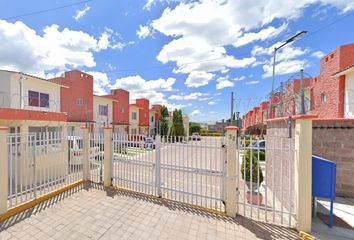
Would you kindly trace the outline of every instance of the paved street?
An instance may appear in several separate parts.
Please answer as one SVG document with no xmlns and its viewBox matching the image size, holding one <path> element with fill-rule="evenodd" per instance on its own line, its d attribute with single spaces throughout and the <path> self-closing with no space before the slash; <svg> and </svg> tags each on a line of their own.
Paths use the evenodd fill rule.
<svg viewBox="0 0 354 240">
<path fill-rule="evenodd" d="M 242 217 L 234 219 L 205 212 L 179 204 L 148 197 L 142 195 L 112 190 L 105 190 L 98 186 L 91 187 L 87 185 L 81 190 L 64 194 L 41 204 L 0 224 L 0 240 L 14 239 L 126 239 L 231 239 L 298 239 L 295 231 L 249 220 Z"/>
</svg>

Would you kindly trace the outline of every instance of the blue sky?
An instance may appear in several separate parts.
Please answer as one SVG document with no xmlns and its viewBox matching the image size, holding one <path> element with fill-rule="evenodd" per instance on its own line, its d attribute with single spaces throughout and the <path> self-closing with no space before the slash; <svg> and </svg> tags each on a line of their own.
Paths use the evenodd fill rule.
<svg viewBox="0 0 354 240">
<path fill-rule="evenodd" d="M 301 30 L 308 30 L 307 35 L 294 43 L 285 47 L 279 52 L 276 70 L 276 87 L 303 67 L 307 74 L 313 76 L 319 73 L 319 59 L 338 46 L 354 42 L 354 33 L 351 29 L 354 19 L 354 3 L 350 0 L 299 0 L 295 1 L 265 0 L 212 0 L 190 1 L 158 0 L 121 1 L 111 0 L 95 0 L 69 7 L 30 16 L 8 19 L 11 17 L 78 2 L 79 1 L 51 1 L 39 0 L 35 1 L 1 0 L 0 5 L 0 68 L 21 71 L 49 78 L 61 74 L 64 70 L 78 69 L 91 73 L 95 80 L 95 94 L 105 94 L 112 88 L 121 87 L 131 91 L 131 98 L 146 97 L 156 103 L 166 104 L 171 110 L 176 107 L 189 114 L 192 120 L 202 122 L 219 120 L 230 116 L 230 91 L 235 92 L 237 110 L 242 113 L 259 104 L 271 90 L 271 60 L 272 48 Z"/>
</svg>

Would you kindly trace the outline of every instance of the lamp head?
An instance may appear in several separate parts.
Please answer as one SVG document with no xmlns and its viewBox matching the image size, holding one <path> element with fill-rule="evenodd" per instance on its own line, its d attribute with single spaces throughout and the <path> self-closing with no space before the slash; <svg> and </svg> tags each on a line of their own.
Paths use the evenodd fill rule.
<svg viewBox="0 0 354 240">
<path fill-rule="evenodd" d="M 301 37 L 308 32 L 306 31 L 302 31 L 298 33 L 294 36 L 290 38 L 285 42 L 288 43 L 289 43 L 294 41 Z"/>
</svg>

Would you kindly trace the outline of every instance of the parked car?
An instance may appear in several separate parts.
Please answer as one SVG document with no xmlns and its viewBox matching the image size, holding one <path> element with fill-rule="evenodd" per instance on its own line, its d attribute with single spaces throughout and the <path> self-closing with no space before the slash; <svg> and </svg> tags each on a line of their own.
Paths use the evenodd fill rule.
<svg viewBox="0 0 354 240">
<path fill-rule="evenodd" d="M 156 146 L 155 143 L 154 139 L 151 137 L 147 137 L 145 140 L 145 142 L 144 147 L 148 149 L 155 149 Z"/>
<path fill-rule="evenodd" d="M 254 140 L 253 142 L 252 140 L 251 147 L 251 148 L 257 150 L 257 149 L 264 150 L 265 150 L 266 142 L 265 140 Z"/>
<path fill-rule="evenodd" d="M 199 133 L 193 133 L 191 137 L 191 140 L 194 141 L 201 141 L 201 138 Z"/>
<path fill-rule="evenodd" d="M 266 147 L 266 141 L 264 140 L 256 140 L 251 143 L 250 149 L 257 154 L 257 157 L 259 154 L 259 160 L 261 161 L 265 161 L 265 157 L 266 153 L 265 155 Z"/>
</svg>

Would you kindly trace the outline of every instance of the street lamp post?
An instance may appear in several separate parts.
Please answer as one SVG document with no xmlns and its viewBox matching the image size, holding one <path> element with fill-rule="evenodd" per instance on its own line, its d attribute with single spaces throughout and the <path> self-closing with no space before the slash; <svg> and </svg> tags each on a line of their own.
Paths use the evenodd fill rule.
<svg viewBox="0 0 354 240">
<path fill-rule="evenodd" d="M 306 31 L 302 31 L 298 33 L 284 42 L 283 44 L 278 47 L 276 47 L 274 48 L 273 57 L 273 65 L 272 82 L 272 88 L 270 102 L 270 108 L 268 116 L 270 118 L 272 117 L 272 113 L 273 97 L 274 92 L 275 74 L 276 56 L 277 51 L 286 45 L 292 42 L 293 42 L 301 37 L 308 32 Z"/>
</svg>

